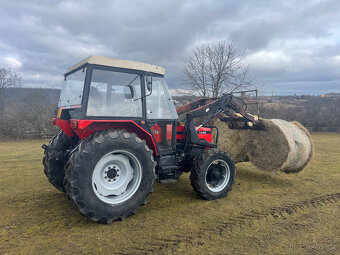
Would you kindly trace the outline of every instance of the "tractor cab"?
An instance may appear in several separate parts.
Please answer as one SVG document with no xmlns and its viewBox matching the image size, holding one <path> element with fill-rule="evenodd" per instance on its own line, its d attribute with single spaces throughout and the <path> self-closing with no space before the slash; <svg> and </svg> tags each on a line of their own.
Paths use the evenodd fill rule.
<svg viewBox="0 0 340 255">
<path fill-rule="evenodd" d="M 96 56 L 91 56 L 70 68 L 65 74 L 64 82 L 57 109 L 55 118 L 53 122 L 61 127 L 66 134 L 70 136 L 76 135 L 81 139 L 85 138 L 92 132 L 102 128 L 107 130 L 107 125 L 111 125 L 114 128 L 124 128 L 134 132 L 138 125 L 138 133 L 143 133 L 142 138 L 148 137 L 147 142 L 156 154 L 166 151 L 174 151 L 175 126 L 178 116 L 172 100 L 164 77 L 165 69 L 158 66 L 142 63 Z M 66 125 L 65 121 L 69 121 L 70 125 Z"/>
</svg>

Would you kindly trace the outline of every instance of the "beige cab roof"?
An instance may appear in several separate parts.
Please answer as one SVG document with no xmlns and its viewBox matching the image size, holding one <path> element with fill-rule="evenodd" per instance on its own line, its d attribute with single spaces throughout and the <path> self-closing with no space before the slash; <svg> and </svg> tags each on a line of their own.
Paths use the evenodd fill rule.
<svg viewBox="0 0 340 255">
<path fill-rule="evenodd" d="M 165 74 L 165 69 L 162 67 L 150 64 L 139 62 L 124 60 L 117 59 L 100 56 L 89 56 L 89 57 L 83 60 L 69 68 L 67 72 L 64 74 L 67 74 L 82 66 L 86 64 L 94 64 L 98 65 L 114 67 L 121 68 L 137 70 L 155 73 L 163 75 Z"/>
</svg>

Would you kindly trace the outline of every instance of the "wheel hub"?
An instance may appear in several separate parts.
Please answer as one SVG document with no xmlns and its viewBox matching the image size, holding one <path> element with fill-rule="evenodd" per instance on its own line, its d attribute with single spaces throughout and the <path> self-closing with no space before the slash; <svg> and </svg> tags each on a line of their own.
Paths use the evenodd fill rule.
<svg viewBox="0 0 340 255">
<path fill-rule="evenodd" d="M 209 184 L 216 185 L 222 177 L 221 169 L 217 167 L 214 167 L 210 169 L 207 175 L 207 181 Z"/>
<path fill-rule="evenodd" d="M 109 166 L 104 172 L 104 179 L 109 182 L 115 181 L 119 178 L 120 174 L 120 170 L 118 166 L 116 165 L 111 165 L 113 166 Z"/>
</svg>

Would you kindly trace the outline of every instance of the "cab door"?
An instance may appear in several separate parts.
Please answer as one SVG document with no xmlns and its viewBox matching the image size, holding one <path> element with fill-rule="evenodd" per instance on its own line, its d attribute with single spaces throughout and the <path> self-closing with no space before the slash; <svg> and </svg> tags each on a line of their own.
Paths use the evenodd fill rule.
<svg viewBox="0 0 340 255">
<path fill-rule="evenodd" d="M 150 129 L 153 135 L 158 148 L 161 152 L 170 151 L 174 152 L 175 145 L 176 129 L 178 116 L 172 100 L 170 95 L 168 89 L 164 76 L 147 75 L 145 78 L 145 85 L 146 117 L 147 122 Z"/>
</svg>

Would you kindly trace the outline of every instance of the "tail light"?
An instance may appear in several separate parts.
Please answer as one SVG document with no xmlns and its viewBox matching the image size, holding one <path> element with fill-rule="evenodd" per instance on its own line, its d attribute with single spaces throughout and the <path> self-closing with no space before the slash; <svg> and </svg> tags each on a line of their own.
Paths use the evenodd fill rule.
<svg viewBox="0 0 340 255">
<path fill-rule="evenodd" d="M 62 110 L 64 110 L 60 107 L 59 106 L 57 113 L 57 117 L 58 119 L 61 118 Z"/>
</svg>

